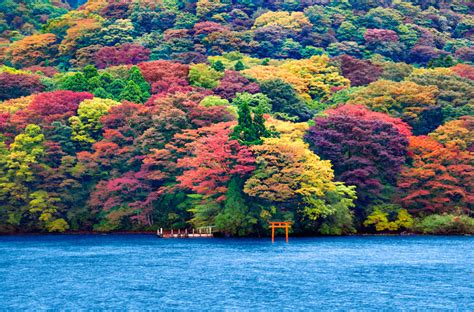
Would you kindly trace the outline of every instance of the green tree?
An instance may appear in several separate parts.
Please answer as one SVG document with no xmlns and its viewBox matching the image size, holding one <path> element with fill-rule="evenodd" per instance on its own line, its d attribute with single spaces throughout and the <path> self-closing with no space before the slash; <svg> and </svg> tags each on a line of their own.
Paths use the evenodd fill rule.
<svg viewBox="0 0 474 312">
<path fill-rule="evenodd" d="M 38 220 L 40 227 L 47 230 L 49 232 L 63 232 L 69 228 L 69 226 L 66 221 L 62 218 L 57 218 L 55 215 L 57 214 L 58 208 L 56 205 L 61 199 L 57 197 L 53 197 L 45 191 L 40 190 L 34 192 L 30 194 L 30 201 L 28 204 L 28 209 L 31 215 L 35 216 Z"/>
<path fill-rule="evenodd" d="M 129 71 L 129 81 L 132 81 L 138 85 L 142 94 L 142 96 L 145 100 L 149 98 L 150 96 L 151 89 L 149 84 L 145 79 L 139 68 L 136 66 L 132 66 L 130 70 Z"/>
<path fill-rule="evenodd" d="M 32 186 L 37 178 L 36 174 L 40 167 L 40 158 L 45 154 L 45 148 L 44 144 L 45 138 L 41 131 L 40 127 L 36 125 L 28 125 L 22 133 L 16 136 L 7 154 L 5 152 L 4 143 L 0 147 L 0 163 L 4 163 L 5 173 L 0 180 L 0 206 L 6 211 L 8 224 L 18 227 L 22 222 L 22 220 L 28 217 L 29 213 L 30 194 L 34 192 Z"/>
<path fill-rule="evenodd" d="M 212 64 L 212 68 L 217 71 L 219 72 L 223 72 L 225 71 L 225 67 L 223 63 L 221 62 L 223 61 L 218 60 Z"/>
<path fill-rule="evenodd" d="M 240 60 L 238 60 L 234 66 L 234 69 L 237 71 L 241 71 L 245 69 L 245 67 L 242 61 Z"/>
<path fill-rule="evenodd" d="M 373 225 L 376 231 L 395 231 L 403 229 L 410 229 L 413 225 L 413 219 L 406 209 L 403 209 L 399 206 L 391 204 L 384 204 L 378 205 L 372 207 L 373 211 L 367 218 L 364 222 L 364 226 L 368 227 Z"/>
<path fill-rule="evenodd" d="M 122 100 L 125 100 L 137 103 L 142 103 L 143 99 L 144 101 L 144 96 L 141 91 L 139 86 L 133 81 L 129 81 L 126 86 L 120 94 L 119 98 Z"/>
<path fill-rule="evenodd" d="M 256 109 L 253 118 L 249 104 L 246 102 L 242 102 L 238 109 L 238 125 L 234 127 L 234 129 L 230 136 L 231 139 L 239 140 L 239 143 L 246 145 L 258 145 L 262 143 L 262 137 L 269 137 L 273 134 L 265 127 L 264 123 L 263 112 L 261 108 Z"/>
<path fill-rule="evenodd" d="M 78 72 L 72 75 L 66 77 L 60 86 L 62 88 L 61 89 L 74 91 L 76 92 L 80 92 L 87 91 L 88 89 L 88 82 L 83 73 Z"/>
<path fill-rule="evenodd" d="M 242 191 L 243 183 L 240 178 L 234 176 L 229 183 L 223 210 L 215 217 L 215 224 L 218 230 L 234 236 L 244 236 L 252 233 L 254 226 L 258 223 L 257 215 L 252 212 L 245 200 L 245 196 Z"/>
<path fill-rule="evenodd" d="M 204 64 L 197 64 L 191 66 L 189 72 L 189 78 L 190 84 L 199 87 L 210 89 L 217 87 L 220 78 L 222 78 L 223 74 L 222 72 L 219 72 L 212 68 Z"/>
<path fill-rule="evenodd" d="M 99 75 L 98 72 L 97 68 L 93 65 L 88 65 L 84 67 L 83 72 L 84 76 L 86 79 L 90 79 Z"/>
<path fill-rule="evenodd" d="M 271 113 L 272 109 L 271 100 L 265 95 L 261 93 L 252 94 L 245 92 L 243 93 L 237 93 L 235 98 L 233 99 L 232 104 L 237 107 L 240 107 L 243 103 L 247 103 L 250 108 L 254 111 L 258 108 L 265 113 Z"/>
<path fill-rule="evenodd" d="M 126 84 L 124 80 L 120 79 L 116 79 L 111 82 L 109 87 L 107 88 L 105 88 L 107 92 L 109 92 L 112 96 L 114 100 L 116 100 L 120 101 L 121 99 L 121 95 L 127 84 Z"/>
<path fill-rule="evenodd" d="M 108 98 L 113 98 L 112 94 L 108 93 L 103 87 L 98 87 L 100 88 L 96 88 L 93 92 L 93 95 L 96 97 L 107 99 Z"/>
</svg>

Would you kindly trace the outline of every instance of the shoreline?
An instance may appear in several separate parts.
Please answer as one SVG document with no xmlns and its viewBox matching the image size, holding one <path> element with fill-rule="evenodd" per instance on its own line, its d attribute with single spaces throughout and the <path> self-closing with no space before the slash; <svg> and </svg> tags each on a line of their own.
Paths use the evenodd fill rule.
<svg viewBox="0 0 474 312">
<path fill-rule="evenodd" d="M 155 231 L 124 231 L 108 232 L 86 231 L 80 231 L 74 232 L 68 231 L 70 232 L 58 233 L 32 232 L 22 232 L 4 233 L 0 233 L 0 237 L 3 236 L 42 236 L 53 235 L 51 236 L 68 235 L 72 236 L 74 235 L 79 236 L 94 235 L 98 236 L 113 235 L 152 235 L 157 236 Z M 290 238 L 317 238 L 319 237 L 323 238 L 328 237 L 344 237 L 365 236 L 369 237 L 374 236 L 474 236 L 470 234 L 427 234 L 411 232 L 404 232 L 402 233 L 361 233 L 342 235 L 298 235 L 290 236 Z M 269 238 L 272 236 L 258 236 L 230 237 L 226 237 L 225 235 L 213 237 L 216 238 L 228 238 L 235 239 L 258 238 Z"/>
</svg>

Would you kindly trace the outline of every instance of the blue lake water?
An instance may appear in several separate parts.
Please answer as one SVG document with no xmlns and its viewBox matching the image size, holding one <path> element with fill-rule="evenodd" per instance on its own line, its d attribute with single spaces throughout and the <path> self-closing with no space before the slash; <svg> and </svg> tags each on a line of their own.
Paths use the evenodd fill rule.
<svg viewBox="0 0 474 312">
<path fill-rule="evenodd" d="M 81 309 L 114 309 L 141 310 L 146 309 L 215 311 L 232 310 L 440 310 L 474 311 L 474 237 L 353 237 L 325 238 L 290 238 L 290 244 L 278 240 L 273 246 L 269 239 L 159 239 L 151 235 L 53 235 L 47 236 L 0 236 L 0 310 Z"/>
</svg>

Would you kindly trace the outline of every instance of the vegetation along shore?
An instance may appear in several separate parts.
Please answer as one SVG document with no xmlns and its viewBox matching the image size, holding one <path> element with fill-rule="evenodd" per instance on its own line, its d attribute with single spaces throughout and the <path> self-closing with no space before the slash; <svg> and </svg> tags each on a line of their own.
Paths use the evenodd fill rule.
<svg viewBox="0 0 474 312">
<path fill-rule="evenodd" d="M 375 0 L 299 1 L 154 0 L 24 1 L 0 0 L 0 233 L 155 233 L 157 229 L 188 229 L 211 226 L 224 236 L 268 236 L 270 221 L 292 221 L 292 235 L 415 234 L 473 234 L 474 172 L 474 5 L 472 1 Z"/>
</svg>

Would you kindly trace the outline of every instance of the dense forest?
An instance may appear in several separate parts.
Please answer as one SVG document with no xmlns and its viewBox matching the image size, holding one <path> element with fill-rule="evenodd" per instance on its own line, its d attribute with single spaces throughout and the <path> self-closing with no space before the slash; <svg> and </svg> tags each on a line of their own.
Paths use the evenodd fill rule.
<svg viewBox="0 0 474 312">
<path fill-rule="evenodd" d="M 0 0 L 0 232 L 135 231 L 213 226 L 217 231 L 232 236 L 267 235 L 269 221 L 292 220 L 294 234 L 327 235 L 410 232 L 434 234 L 474 233 L 474 5 L 473 1 L 409 0 L 302 0 L 102 0 L 76 1 L 48 0 Z"/>
</svg>

